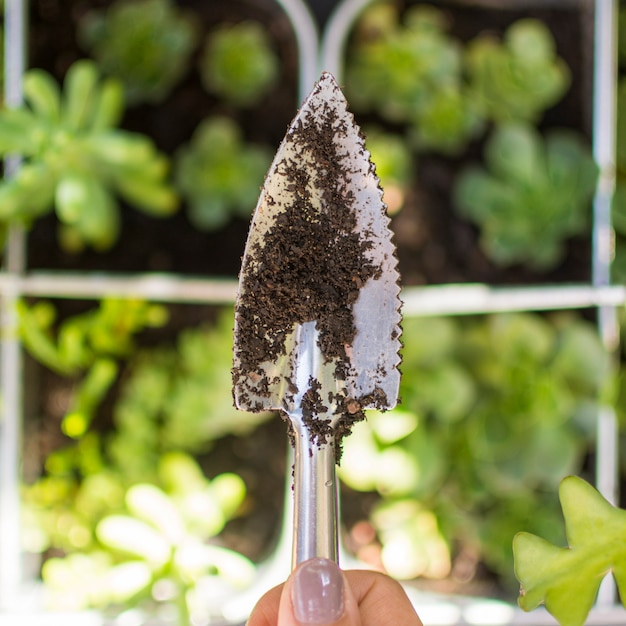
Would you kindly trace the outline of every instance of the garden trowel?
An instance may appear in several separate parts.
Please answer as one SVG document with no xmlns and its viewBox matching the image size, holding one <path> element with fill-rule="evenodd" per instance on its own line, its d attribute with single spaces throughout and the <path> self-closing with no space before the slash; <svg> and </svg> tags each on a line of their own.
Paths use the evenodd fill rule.
<svg viewBox="0 0 626 626">
<path fill-rule="evenodd" d="M 294 450 L 294 565 L 316 556 L 337 560 L 337 490 L 334 467 L 340 456 L 341 441 L 366 408 L 389 409 L 396 405 L 399 384 L 400 310 L 397 262 L 381 189 L 363 139 L 337 83 L 330 73 L 323 74 L 291 123 L 268 172 L 253 218 L 243 258 L 236 306 L 233 381 L 236 407 L 251 411 L 280 410 L 287 419 Z"/>
</svg>

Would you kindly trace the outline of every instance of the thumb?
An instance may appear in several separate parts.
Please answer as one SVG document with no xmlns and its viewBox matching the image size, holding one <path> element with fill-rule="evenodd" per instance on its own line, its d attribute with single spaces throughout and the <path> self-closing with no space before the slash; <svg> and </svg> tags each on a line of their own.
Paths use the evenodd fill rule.
<svg viewBox="0 0 626 626">
<path fill-rule="evenodd" d="M 299 565 L 286 582 L 281 596 L 277 626 L 361 626 L 358 604 L 345 576 L 334 561 L 322 558 L 314 558 Z"/>
</svg>

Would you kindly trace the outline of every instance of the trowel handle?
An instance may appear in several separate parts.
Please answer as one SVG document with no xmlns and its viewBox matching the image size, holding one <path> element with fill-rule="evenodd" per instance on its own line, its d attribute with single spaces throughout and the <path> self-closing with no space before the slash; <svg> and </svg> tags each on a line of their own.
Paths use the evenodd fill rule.
<svg viewBox="0 0 626 626">
<path fill-rule="evenodd" d="M 337 485 L 335 467 L 335 454 L 334 445 L 329 442 L 320 447 L 311 441 L 311 435 L 304 427 L 301 434 L 296 433 L 294 461 L 294 532 L 292 562 L 294 568 L 300 563 L 315 557 L 323 557 L 337 562 L 338 558 Z"/>
</svg>

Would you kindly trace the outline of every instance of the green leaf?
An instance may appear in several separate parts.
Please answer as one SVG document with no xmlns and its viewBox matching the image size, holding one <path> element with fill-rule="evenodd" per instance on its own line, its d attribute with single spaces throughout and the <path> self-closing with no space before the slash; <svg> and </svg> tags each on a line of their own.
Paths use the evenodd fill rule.
<svg viewBox="0 0 626 626">
<path fill-rule="evenodd" d="M 167 216 L 172 214 L 177 210 L 179 203 L 179 199 L 174 190 L 164 182 L 145 178 L 140 175 L 134 178 L 117 179 L 116 184 L 117 190 L 123 198 L 145 211 L 156 216 Z"/>
<path fill-rule="evenodd" d="M 219 504 L 227 520 L 234 516 L 246 497 L 246 487 L 244 481 L 239 475 L 232 473 L 224 473 L 217 476 L 211 480 L 209 490 Z"/>
<path fill-rule="evenodd" d="M 83 241 L 90 243 L 97 248 L 104 249 L 110 247 L 117 237 L 119 229 L 119 211 L 115 199 L 98 178 L 91 175 L 70 173 L 59 182 L 56 192 L 56 211 L 61 222 L 76 229 Z"/>
<path fill-rule="evenodd" d="M 60 353 L 50 332 L 50 326 L 53 320 L 51 316 L 51 307 L 46 303 L 36 305 L 31 308 L 22 301 L 18 301 L 16 305 L 19 318 L 19 335 L 28 351 L 39 361 L 54 371 L 66 375 L 76 374 L 76 367 L 74 363 L 68 363 Z M 47 313 L 43 318 L 37 314 L 42 306 L 46 308 Z"/>
<path fill-rule="evenodd" d="M 51 167 L 39 161 L 23 163 L 13 177 L 0 181 L 0 218 L 6 220 L 18 220 L 25 221 L 49 212 L 53 205 L 55 190 L 55 179 Z"/>
<path fill-rule="evenodd" d="M 499 177 L 524 184 L 533 184 L 537 178 L 541 179 L 545 174 L 545 157 L 542 153 L 541 139 L 535 131 L 528 126 L 510 124 L 500 127 L 486 146 L 485 155 L 486 162 L 492 171 Z"/>
<path fill-rule="evenodd" d="M 548 611 L 564 626 L 582 626 L 592 606 L 601 581 L 608 572 L 612 570 L 623 598 L 626 590 L 626 549 L 623 542 L 626 531 L 626 511 L 614 507 L 590 485 L 580 478 L 571 476 L 564 479 L 560 485 L 559 494 L 564 517 L 569 548 L 557 547 L 532 534 L 520 532 L 513 541 L 516 575 L 521 584 L 519 603 L 524 610 L 531 610 L 544 603 Z"/>
<path fill-rule="evenodd" d="M 93 364 L 77 390 L 70 411 L 64 418 L 62 424 L 63 431 L 69 436 L 75 438 L 81 438 L 88 428 L 98 407 L 115 380 L 118 372 L 118 367 L 114 360 L 107 358 L 97 358 Z"/>
<path fill-rule="evenodd" d="M 408 411 L 397 408 L 384 414 L 377 412 L 368 413 L 368 420 L 377 439 L 383 444 L 392 444 L 404 438 L 414 431 L 418 427 L 419 419 L 415 414 Z"/>
<path fill-rule="evenodd" d="M 112 515 L 103 519 L 96 527 L 96 534 L 100 542 L 110 548 L 143 559 L 157 569 L 164 567 L 172 558 L 171 545 L 167 539 L 150 525 L 133 517 L 122 515 Z"/>
<path fill-rule="evenodd" d="M 49 73 L 35 68 L 26 72 L 23 82 L 24 95 L 37 116 L 44 119 L 53 124 L 59 124 L 61 115 L 61 98 L 59 86 Z"/>
<path fill-rule="evenodd" d="M 140 134 L 114 129 L 110 129 L 103 132 L 94 133 L 87 139 L 87 147 L 94 156 L 108 166 L 126 167 L 133 170 L 132 176 L 141 165 L 148 162 L 156 156 L 156 151 L 150 138 Z"/>
<path fill-rule="evenodd" d="M 96 95 L 92 113 L 89 125 L 93 131 L 98 131 L 111 128 L 120 123 L 124 110 L 124 93 L 122 84 L 118 81 L 111 78 L 104 80 L 99 91 Z"/>
<path fill-rule="evenodd" d="M 131 599 L 149 586 L 153 581 L 153 576 L 151 570 L 145 562 L 139 561 L 130 561 L 116 565 L 109 569 L 106 573 L 105 579 L 107 587 L 106 591 L 111 603 L 128 603 Z"/>
<path fill-rule="evenodd" d="M 192 456 L 179 451 L 174 452 L 169 452 L 161 456 L 158 469 L 159 477 L 166 488 L 168 492 L 183 495 L 204 490 L 209 484 L 196 460 Z"/>
<path fill-rule="evenodd" d="M 154 485 L 148 484 L 139 484 L 133 486 L 127 491 L 126 500 L 129 510 L 138 518 L 150 524 L 162 533 L 171 545 L 177 544 L 184 536 L 185 532 L 184 523 L 176 506 L 172 499 L 160 489 Z"/>
<path fill-rule="evenodd" d="M 105 250 L 111 247 L 119 235 L 120 221 L 118 204 L 114 197 L 101 182 L 94 178 L 91 182 L 89 189 L 89 205 L 85 207 L 75 225 L 84 241 L 91 244 L 98 250 Z"/>
<path fill-rule="evenodd" d="M 97 95 L 99 74 L 95 62 L 88 60 L 79 60 L 70 67 L 65 77 L 64 86 L 63 121 L 67 128 L 74 130 L 83 129 L 88 122 L 90 110 Z"/>
<path fill-rule="evenodd" d="M 41 124 L 37 117 L 30 111 L 23 109 L 2 109 L 0 112 L 0 154 L 4 155 L 9 154 L 18 154 L 22 156 L 30 156 L 36 153 L 40 147 L 41 133 Z"/>
<path fill-rule="evenodd" d="M 61 179 L 57 186 L 55 199 L 57 216 L 63 222 L 69 224 L 74 224 L 79 221 L 82 213 L 89 210 L 92 179 L 75 173 L 71 173 Z"/>
</svg>

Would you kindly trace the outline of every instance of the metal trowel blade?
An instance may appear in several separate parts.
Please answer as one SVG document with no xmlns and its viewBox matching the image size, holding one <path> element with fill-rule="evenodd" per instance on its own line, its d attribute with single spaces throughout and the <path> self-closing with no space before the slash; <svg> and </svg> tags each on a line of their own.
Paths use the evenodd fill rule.
<svg viewBox="0 0 626 626">
<path fill-rule="evenodd" d="M 309 402 L 311 412 L 329 419 L 343 418 L 348 421 L 365 408 L 390 409 L 396 404 L 399 384 L 400 312 L 397 260 L 379 182 L 359 129 L 347 107 L 346 100 L 332 74 L 324 73 L 291 123 L 268 172 L 252 221 L 242 263 L 236 307 L 233 378 L 236 407 L 252 411 L 292 408 L 300 402 Z M 313 350 L 310 367 L 297 362 Z"/>
</svg>

